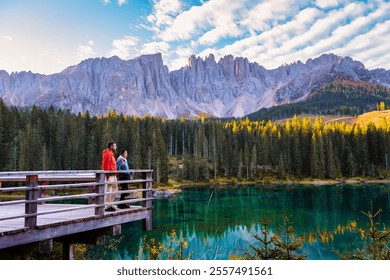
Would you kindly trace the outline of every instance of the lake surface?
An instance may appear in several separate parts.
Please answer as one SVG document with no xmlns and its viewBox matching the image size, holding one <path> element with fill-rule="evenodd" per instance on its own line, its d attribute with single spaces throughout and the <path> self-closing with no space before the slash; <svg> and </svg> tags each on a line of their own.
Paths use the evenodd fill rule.
<svg viewBox="0 0 390 280">
<path fill-rule="evenodd" d="M 115 237 L 106 238 L 104 245 L 96 246 L 88 246 L 85 257 L 91 259 L 138 259 L 147 258 L 141 248 L 145 238 L 149 241 L 151 237 L 167 246 L 178 241 L 178 238 L 185 238 L 189 246 L 183 250 L 184 255 L 188 255 L 193 259 L 229 259 L 229 255 L 244 256 L 244 251 L 249 249 L 248 244 L 256 242 L 251 233 L 260 233 L 259 221 L 265 216 L 272 222 L 270 229 L 276 232 L 286 216 L 292 221 L 296 235 L 302 236 L 306 240 L 302 247 L 302 251 L 308 254 L 308 259 L 338 259 L 335 250 L 342 252 L 346 250 L 352 251 L 363 244 L 360 235 L 350 230 L 350 223 L 356 222 L 359 227 L 366 227 L 368 220 L 360 211 L 368 212 L 372 201 L 375 210 L 382 208 L 383 212 L 378 221 L 382 225 L 390 226 L 390 186 L 271 186 L 257 185 L 255 186 L 244 186 L 226 187 L 221 189 L 209 188 L 186 188 L 180 193 L 168 199 L 157 199 L 153 201 L 153 230 L 149 232 L 142 232 L 141 222 L 130 223 L 122 226 L 122 235 Z M 176 230 L 176 235 L 173 239 L 168 237 L 172 230 Z"/>
</svg>

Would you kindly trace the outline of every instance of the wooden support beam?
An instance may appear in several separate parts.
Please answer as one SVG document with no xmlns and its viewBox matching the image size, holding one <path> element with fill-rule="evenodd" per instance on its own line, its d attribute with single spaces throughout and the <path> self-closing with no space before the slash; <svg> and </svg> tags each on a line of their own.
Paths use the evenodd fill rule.
<svg viewBox="0 0 390 280">
<path fill-rule="evenodd" d="M 32 189 L 26 191 L 26 201 L 27 201 L 25 205 L 25 214 L 36 214 L 38 209 L 38 205 L 37 200 L 39 196 L 38 179 L 38 175 L 27 175 L 26 178 L 27 187 Z M 26 217 L 25 220 L 25 226 L 29 229 L 33 229 L 36 227 L 37 221 L 37 216 L 32 216 L 30 217 Z"/>
<path fill-rule="evenodd" d="M 148 231 L 152 230 L 152 194 L 152 172 L 148 172 L 144 173 L 145 178 L 147 181 L 143 183 L 143 188 L 148 190 L 142 193 L 143 198 L 151 199 L 146 201 L 142 202 L 143 207 L 147 208 L 148 209 L 146 218 L 143 221 L 143 230 Z"/>
<path fill-rule="evenodd" d="M 42 254 L 45 254 L 53 251 L 53 239 L 49 239 L 47 240 L 43 240 L 45 241 L 38 242 L 38 252 Z"/>
<path fill-rule="evenodd" d="M 147 217 L 143 220 L 143 229 L 144 231 L 148 231 L 152 230 L 152 210 L 149 210 L 147 211 L 148 213 Z"/>
<path fill-rule="evenodd" d="M 115 225 L 111 227 L 108 227 L 104 229 L 102 229 L 102 234 L 112 236 L 116 236 L 121 234 L 121 225 L 119 224 L 120 225 Z"/>
<path fill-rule="evenodd" d="M 103 244 L 103 237 L 106 236 L 113 236 L 120 235 L 121 233 L 121 225 L 116 225 L 112 226 L 100 229 L 88 231 L 89 232 L 83 232 L 69 235 L 60 237 L 55 239 L 54 241 L 57 242 L 65 243 L 82 244 L 87 244 L 96 245 Z"/>
<path fill-rule="evenodd" d="M 105 174 L 103 173 L 97 173 L 96 176 L 96 182 L 98 182 L 98 183 L 95 188 L 95 192 L 100 195 L 95 198 L 95 200 L 97 205 L 103 205 L 101 206 L 97 206 L 95 209 L 95 215 L 99 216 L 103 216 L 104 214 L 104 205 L 105 201 L 104 197 L 105 193 L 105 184 L 104 186 L 105 180 Z"/>
<path fill-rule="evenodd" d="M 75 249 L 74 244 L 72 244 L 68 242 L 64 242 L 62 243 L 63 255 L 63 260 L 74 260 L 75 258 Z"/>
</svg>

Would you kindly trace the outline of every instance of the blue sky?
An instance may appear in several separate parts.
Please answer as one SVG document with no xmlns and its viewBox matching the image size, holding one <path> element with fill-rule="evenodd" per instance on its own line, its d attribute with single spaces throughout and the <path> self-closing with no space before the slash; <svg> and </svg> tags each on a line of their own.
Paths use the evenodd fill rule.
<svg viewBox="0 0 390 280">
<path fill-rule="evenodd" d="M 165 63 L 171 71 L 186 65 L 189 56 L 193 54 L 203 57 L 213 52 L 217 59 L 225 55 L 243 56 L 270 69 L 299 60 L 304 61 L 329 52 L 344 56 L 349 56 L 364 63 L 368 69 L 381 68 L 390 69 L 390 0 L 361 1 L 343 0 L 207 0 L 67 0 L 0 0 L 0 68 L 9 72 L 16 71 L 31 71 L 46 74 L 58 72 L 87 58 L 118 56 L 124 59 L 130 59 L 143 54 L 161 52 Z"/>
</svg>

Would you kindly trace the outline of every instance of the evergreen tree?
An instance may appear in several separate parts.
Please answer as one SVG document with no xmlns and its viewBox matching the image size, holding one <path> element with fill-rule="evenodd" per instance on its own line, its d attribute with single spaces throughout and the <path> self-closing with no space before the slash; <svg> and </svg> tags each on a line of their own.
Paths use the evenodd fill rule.
<svg viewBox="0 0 390 280">
<path fill-rule="evenodd" d="M 275 260 L 279 258 L 279 249 L 275 246 L 274 241 L 273 235 L 270 231 L 269 226 L 271 223 L 264 216 L 260 223 L 261 229 L 261 235 L 253 233 L 252 234 L 258 244 L 249 244 L 249 246 L 253 252 L 245 251 L 245 258 L 251 260 Z"/>
<path fill-rule="evenodd" d="M 373 211 L 373 207 L 371 204 L 371 211 L 366 212 L 361 212 L 369 219 L 369 223 L 367 228 L 361 228 L 357 229 L 360 235 L 365 242 L 363 249 L 357 249 L 352 252 L 347 252 L 344 254 L 337 253 L 340 258 L 349 260 L 353 259 L 364 260 L 390 260 L 390 230 L 385 228 L 382 229 L 378 228 L 378 224 L 377 220 L 382 212 L 380 208 L 377 212 Z"/>
<path fill-rule="evenodd" d="M 305 254 L 298 253 L 302 246 L 302 242 L 296 238 L 294 233 L 294 229 L 291 224 L 291 223 L 287 217 L 285 217 L 285 222 L 284 226 L 280 226 L 281 233 L 276 235 L 275 236 L 274 244 L 279 250 L 279 259 L 288 260 L 302 260 L 306 259 L 307 255 Z"/>
<path fill-rule="evenodd" d="M 257 152 L 256 145 L 253 145 L 252 150 L 250 156 L 250 164 L 249 168 L 250 172 L 250 178 L 252 181 L 255 177 L 257 164 Z"/>
<path fill-rule="evenodd" d="M 285 179 L 286 177 L 286 172 L 285 163 L 284 159 L 283 154 L 280 154 L 280 158 L 278 166 L 278 177 L 281 179 Z"/>
</svg>

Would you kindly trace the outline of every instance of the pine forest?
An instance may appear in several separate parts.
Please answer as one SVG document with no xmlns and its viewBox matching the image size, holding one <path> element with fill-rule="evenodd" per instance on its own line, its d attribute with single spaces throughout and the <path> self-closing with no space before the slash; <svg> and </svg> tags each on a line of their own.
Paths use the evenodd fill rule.
<svg viewBox="0 0 390 280">
<path fill-rule="evenodd" d="M 283 179 L 287 177 L 331 179 L 354 177 L 383 177 L 387 167 L 387 158 L 390 153 L 390 125 L 385 118 L 374 124 L 363 125 L 340 122 L 325 123 L 320 116 L 314 119 L 295 117 L 283 123 L 277 123 L 270 121 L 252 121 L 248 119 L 223 121 L 219 120 L 187 120 L 183 119 L 169 120 L 146 116 L 141 118 L 118 115 L 115 111 L 103 116 L 91 116 L 87 113 L 74 115 L 67 111 L 57 110 L 52 107 L 45 110 L 35 107 L 31 109 L 18 109 L 14 107 L 8 107 L 0 100 L 0 151 L 2 159 L 0 163 L 0 171 L 19 170 L 88 170 L 101 168 L 101 153 L 110 139 L 118 143 L 118 152 L 122 149 L 127 149 L 130 168 L 150 168 L 154 170 L 154 178 L 158 184 L 167 184 L 170 177 L 176 180 L 207 181 L 224 177 L 235 178 L 239 180 L 260 180 L 266 174 L 272 174 L 277 178 Z"/>
</svg>

